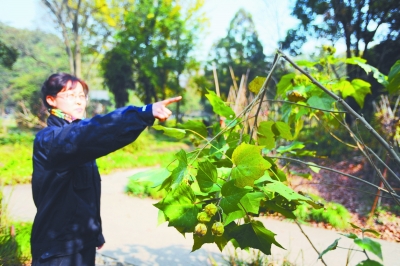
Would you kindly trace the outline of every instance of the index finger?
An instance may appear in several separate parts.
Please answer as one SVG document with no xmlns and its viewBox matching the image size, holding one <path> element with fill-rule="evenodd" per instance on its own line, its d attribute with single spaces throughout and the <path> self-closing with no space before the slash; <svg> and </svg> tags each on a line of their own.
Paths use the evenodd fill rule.
<svg viewBox="0 0 400 266">
<path fill-rule="evenodd" d="M 178 96 L 178 97 L 171 98 L 163 100 L 162 103 L 166 106 L 172 103 L 180 101 L 182 98 L 182 96 Z"/>
</svg>

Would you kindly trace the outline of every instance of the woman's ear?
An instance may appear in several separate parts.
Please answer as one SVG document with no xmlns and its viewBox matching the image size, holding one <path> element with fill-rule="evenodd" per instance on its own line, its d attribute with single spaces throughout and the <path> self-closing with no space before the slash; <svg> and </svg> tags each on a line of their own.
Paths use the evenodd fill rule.
<svg viewBox="0 0 400 266">
<path fill-rule="evenodd" d="M 50 95 L 48 95 L 47 97 L 46 95 L 46 100 L 49 105 L 53 107 L 56 107 L 56 102 L 54 97 Z"/>
</svg>

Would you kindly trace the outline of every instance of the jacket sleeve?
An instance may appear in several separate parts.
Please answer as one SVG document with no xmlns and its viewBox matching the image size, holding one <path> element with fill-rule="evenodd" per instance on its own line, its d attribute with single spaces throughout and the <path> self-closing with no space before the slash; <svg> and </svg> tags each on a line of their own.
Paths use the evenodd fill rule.
<svg viewBox="0 0 400 266">
<path fill-rule="evenodd" d="M 44 159 L 45 168 L 50 168 L 62 170 L 88 162 L 119 149 L 135 140 L 146 127 L 152 125 L 155 120 L 152 113 L 152 105 L 147 105 L 142 108 L 133 106 L 121 108 L 105 115 L 99 115 L 89 119 L 82 120 L 60 127 L 50 127 L 45 129 L 37 135 L 35 142 L 36 149 L 42 152 L 36 153 L 42 155 Z"/>
</svg>

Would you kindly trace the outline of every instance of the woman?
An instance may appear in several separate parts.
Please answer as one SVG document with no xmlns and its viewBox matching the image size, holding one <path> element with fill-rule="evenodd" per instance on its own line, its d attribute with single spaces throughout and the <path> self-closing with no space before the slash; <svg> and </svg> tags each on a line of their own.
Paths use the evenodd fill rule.
<svg viewBox="0 0 400 266">
<path fill-rule="evenodd" d="M 105 115 L 99 115 L 89 119 L 84 119 L 88 93 L 89 89 L 85 82 L 71 75 L 63 73 L 50 75 L 41 88 L 43 104 L 49 109 L 50 115 L 47 121 L 48 126 L 37 134 L 34 143 L 32 185 L 33 197 L 37 210 L 33 225 L 31 239 L 32 265 L 70 265 L 79 266 L 94 265 L 96 248 L 101 248 L 105 242 L 102 232 L 100 213 L 100 207 L 101 181 L 95 159 L 121 148 L 134 141 L 145 128 L 152 125 L 155 119 L 165 121 L 172 113 L 166 106 L 182 99 L 177 97 L 141 107 L 128 106 L 114 111 Z"/>
</svg>

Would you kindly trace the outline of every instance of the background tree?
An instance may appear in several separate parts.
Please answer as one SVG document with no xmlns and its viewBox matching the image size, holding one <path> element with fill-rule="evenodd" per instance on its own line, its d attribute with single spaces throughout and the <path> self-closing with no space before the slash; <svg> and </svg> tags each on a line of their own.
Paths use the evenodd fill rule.
<svg viewBox="0 0 400 266">
<path fill-rule="evenodd" d="M 91 1 L 87 0 L 42 0 L 42 2 L 49 10 L 56 24 L 62 35 L 62 37 L 68 57 L 70 72 L 79 77 L 82 77 L 82 54 L 93 54 L 98 55 L 103 52 L 104 46 L 115 31 L 121 27 L 124 15 L 129 6 L 133 4 L 135 0 L 128 0 L 120 1 L 114 0 L 110 1 L 102 0 Z M 89 66 L 93 65 L 92 61 Z"/>
<path fill-rule="evenodd" d="M 55 35 L 40 31 L 20 30 L 0 24 L 0 28 L 2 33 L 2 39 L 8 47 L 13 47 L 18 54 L 18 58 L 14 64 L 12 70 L 0 65 L 0 89 L 1 93 L 0 104 L 3 113 L 7 111 L 8 114 L 13 109 L 15 111 L 18 122 L 22 125 L 30 127 L 40 126 L 40 122 L 38 118 L 44 119 L 46 113 L 42 105 L 40 97 L 40 88 L 44 80 L 48 77 L 49 73 L 64 71 L 68 71 L 67 56 L 65 55 L 61 40 Z"/>
<path fill-rule="evenodd" d="M 13 64 L 14 64 L 17 59 L 18 55 L 17 51 L 15 48 L 7 46 L 7 45 L 0 40 L 0 65 L 4 65 L 3 66 L 8 68 L 11 69 Z"/>
<path fill-rule="evenodd" d="M 266 70 L 266 57 L 263 52 L 263 47 L 259 40 L 251 14 L 242 9 L 240 9 L 231 21 L 228 31 L 227 36 L 218 41 L 212 49 L 210 53 L 210 59 L 205 68 L 205 75 L 208 82 L 213 81 L 213 64 L 215 64 L 217 73 L 221 95 L 226 98 L 233 83 L 229 67 L 232 67 L 234 73 L 236 78 L 236 82 L 239 82 L 242 75 L 245 75 L 249 71 L 248 81 L 250 81 L 256 76 L 265 76 Z"/>
<path fill-rule="evenodd" d="M 325 38 L 335 44 L 339 39 L 344 38 L 346 46 L 346 57 L 349 58 L 355 56 L 363 57 L 365 52 L 374 41 L 379 41 L 399 38 L 400 6 L 396 0 L 388 0 L 376 1 L 368 0 L 356 1 L 336 0 L 324 1 L 318 0 L 314 1 L 302 0 L 297 0 L 293 10 L 292 15 L 299 19 L 300 23 L 297 29 L 290 30 L 282 44 L 282 49 L 290 49 L 292 54 L 300 54 L 299 48 L 306 42 L 307 37 L 321 38 Z M 353 65 L 348 65 L 347 72 L 350 77 L 357 77 L 357 73 Z"/>
<path fill-rule="evenodd" d="M 117 36 L 118 43 L 107 55 L 102 65 L 108 87 L 117 89 L 111 89 L 118 100 L 118 105 L 124 105 L 128 100 L 127 95 L 127 89 L 134 89 L 137 95 L 144 103 L 148 103 L 177 94 L 181 91 L 179 80 L 182 73 L 191 59 L 190 52 L 194 47 L 197 32 L 201 27 L 199 18 L 196 13 L 202 5 L 202 1 L 190 1 L 191 5 L 182 6 L 179 1 L 160 0 L 156 1 L 144 0 L 136 3 L 132 11 L 127 14 L 125 20 L 125 27 Z M 131 66 L 124 68 L 124 75 L 128 82 L 123 82 L 124 86 L 120 87 L 117 80 L 119 75 L 116 71 L 109 71 L 112 67 L 111 58 L 120 58 L 119 63 L 124 66 L 130 62 Z M 123 58 L 117 54 L 124 54 Z"/>
</svg>

